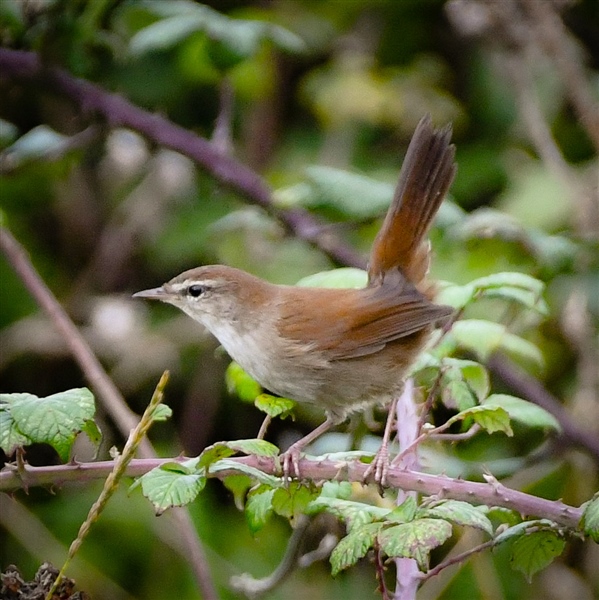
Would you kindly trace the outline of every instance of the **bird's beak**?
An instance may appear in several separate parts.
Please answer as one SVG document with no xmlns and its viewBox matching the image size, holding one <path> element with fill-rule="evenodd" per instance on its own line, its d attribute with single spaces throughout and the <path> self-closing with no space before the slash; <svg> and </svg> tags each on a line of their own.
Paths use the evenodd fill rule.
<svg viewBox="0 0 599 600">
<path fill-rule="evenodd" d="M 163 286 L 155 288 L 149 289 L 137 292 L 131 297 L 138 298 L 144 298 L 169 302 L 168 301 L 172 298 L 173 294 L 168 291 Z"/>
</svg>

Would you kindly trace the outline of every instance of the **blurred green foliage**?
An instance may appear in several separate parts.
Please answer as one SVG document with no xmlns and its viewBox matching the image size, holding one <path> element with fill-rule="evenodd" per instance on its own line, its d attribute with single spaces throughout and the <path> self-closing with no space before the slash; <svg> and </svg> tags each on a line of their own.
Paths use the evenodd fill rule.
<svg viewBox="0 0 599 600">
<path fill-rule="evenodd" d="M 436 124 L 453 123 L 459 168 L 450 203 L 442 209 L 432 238 L 435 251 L 432 275 L 460 285 L 500 271 L 518 271 L 546 282 L 549 316 L 512 307 L 490 297 L 478 303 L 467 316 L 497 320 L 540 349 L 545 367 L 532 370 L 584 427 L 596 427 L 599 417 L 590 357 L 595 356 L 599 315 L 599 255 L 597 238 L 577 193 L 547 167 L 527 137 L 514 89 L 502 62 L 507 52 L 495 36 L 465 37 L 451 23 L 443 0 L 278 1 L 269 3 L 235 0 L 202 4 L 188 0 L 43 0 L 39 2 L 0 1 L 0 38 L 3 48 L 34 50 L 48 63 L 90 80 L 209 138 L 222 105 L 224 81 L 235 91 L 231 124 L 234 154 L 267 177 L 281 206 L 304 206 L 332 224 L 333 229 L 366 255 L 393 189 L 405 147 L 417 121 L 428 111 Z M 320 251 L 288 235 L 271 217 L 232 194 L 180 155 L 154 146 L 135 133 L 110 126 L 38 82 L 5 79 L 0 72 L 0 195 L 2 220 L 28 250 L 40 274 L 81 327 L 134 410 L 141 411 L 162 370 L 174 371 L 166 402 L 174 408 L 174 424 L 156 426 L 152 434 L 163 455 L 194 454 L 216 441 L 255 437 L 262 415 L 227 395 L 223 374 L 227 362 L 201 330 L 167 307 L 147 307 L 128 298 L 131 292 L 157 285 L 188 267 L 220 261 L 289 284 L 334 266 Z M 81 557 L 128 592 L 122 598 L 197 598 L 187 564 L 153 533 L 158 524 L 147 501 L 136 492 L 117 494 L 83 548 Z M 597 489 L 597 463 L 581 452 L 556 452 L 539 437 L 515 426 L 514 437 L 474 438 L 433 457 L 435 464 L 480 473 L 486 464 L 501 465 L 506 484 L 578 505 Z M 25 392 L 45 396 L 84 384 L 57 334 L 43 318 L 4 258 L 0 258 L 0 327 L 2 392 Z M 228 491 L 211 480 L 191 508 L 222 598 L 238 597 L 228 589 L 228 576 L 245 571 L 261 577 L 275 569 L 290 531 L 284 520 L 271 519 L 254 537 Z M 509 569 L 507 551 L 478 556 L 458 571 L 427 584 L 429 598 L 546 598 L 560 577 L 574 598 L 589 598 L 599 593 L 596 548 L 576 543 L 557 563 L 528 583 Z M 40 522 L 67 548 L 100 488 L 86 484 L 57 491 L 34 490 L 16 495 L 29 511 L 0 547 L 0 567 L 12 562 L 33 573 L 55 542 L 35 541 Z M 592 143 L 573 113 L 565 86 L 549 60 L 536 62 L 535 83 L 544 118 L 576 180 L 591 190 L 598 166 Z M 376 598 L 372 568 L 366 561 L 331 580 L 328 564 L 317 563 L 295 573 L 268 598 Z M 597 93 L 599 18 L 594 0 L 581 0 L 568 6 L 563 16 L 587 63 L 589 86 Z M 277 443 L 316 423 L 320 416 L 301 406 L 297 420 L 277 424 L 272 438 Z M 83 565 L 72 575 L 97 598 L 105 597 L 101 583 Z M 107 421 L 101 456 L 123 441 Z M 97 127 L 83 144 L 75 136 L 90 125 Z M 39 449 L 38 462 L 55 460 Z"/>
</svg>

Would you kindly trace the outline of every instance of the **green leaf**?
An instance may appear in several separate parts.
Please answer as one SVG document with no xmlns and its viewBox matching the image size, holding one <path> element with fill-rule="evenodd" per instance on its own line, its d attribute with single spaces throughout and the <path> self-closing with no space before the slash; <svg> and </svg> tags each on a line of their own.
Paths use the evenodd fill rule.
<svg viewBox="0 0 599 600">
<path fill-rule="evenodd" d="M 449 366 L 450 368 L 459 370 L 463 379 L 474 394 L 479 402 L 488 396 L 490 389 L 490 379 L 487 369 L 481 364 L 474 361 L 447 357 L 442 360 L 442 366 Z"/>
<path fill-rule="evenodd" d="M 442 383 L 442 395 L 443 403 L 449 408 L 456 408 L 459 410 L 464 410 L 473 407 L 477 405 L 477 400 L 475 395 L 465 381 L 461 378 L 461 374 L 458 372 L 458 378 L 450 378 L 457 372 L 454 370 L 443 372 Z"/>
<path fill-rule="evenodd" d="M 152 420 L 155 422 L 159 422 L 168 420 L 172 415 L 172 409 L 168 405 L 162 404 L 158 404 L 154 410 L 152 414 Z"/>
<path fill-rule="evenodd" d="M 227 388 L 230 394 L 236 394 L 242 401 L 249 402 L 254 402 L 258 396 L 262 393 L 262 386 L 257 382 L 236 362 L 232 361 L 228 366 L 225 375 L 225 380 Z"/>
<path fill-rule="evenodd" d="M 29 445 L 33 443 L 31 439 L 20 432 L 16 425 L 11 413 L 7 408 L 1 408 L 5 405 L 0 405 L 0 446 L 7 456 L 11 456 L 16 448 Z"/>
<path fill-rule="evenodd" d="M 272 499 L 272 506 L 274 511 L 281 516 L 288 518 L 295 518 L 296 516 L 305 512 L 309 504 L 319 495 L 319 491 L 313 486 L 302 485 L 297 482 L 291 482 L 288 486 L 278 488 L 275 493 Z"/>
<path fill-rule="evenodd" d="M 428 565 L 429 554 L 432 550 L 445 542 L 452 535 L 452 525 L 446 521 L 439 519 L 423 518 L 385 529 L 377 536 L 382 551 L 390 557 L 397 557 L 412 558 L 417 561 L 420 569 L 424 571 Z"/>
<path fill-rule="evenodd" d="M 585 507 L 581 523 L 584 533 L 596 542 L 599 543 L 599 492 L 594 495 L 592 500 Z"/>
<path fill-rule="evenodd" d="M 537 528 L 541 528 L 548 531 L 552 530 L 555 524 L 551 521 L 547 519 L 534 519 L 536 520 L 524 521 L 519 523 L 503 531 L 496 536 L 495 539 L 496 544 L 500 544 L 512 539 L 525 535 L 527 531 L 531 531 Z"/>
<path fill-rule="evenodd" d="M 250 492 L 247 499 L 245 509 L 246 519 L 251 532 L 254 534 L 263 527 L 273 512 L 273 497 L 275 493 L 275 489 L 267 486 L 261 485 L 257 489 Z"/>
<path fill-rule="evenodd" d="M 247 475 L 257 482 L 268 485 L 272 487 L 278 487 L 283 485 L 282 480 L 276 477 L 266 473 L 255 467 L 226 458 L 222 458 L 216 462 L 211 463 L 209 467 L 209 473 L 214 474 L 223 471 L 233 471 L 233 472 Z"/>
<path fill-rule="evenodd" d="M 538 428 L 551 429 L 558 432 L 561 431 L 561 426 L 555 417 L 549 412 L 537 405 L 519 398 L 505 394 L 493 394 L 481 403 L 487 407 L 502 407 L 509 415 L 511 420 L 517 421 L 529 427 Z"/>
<path fill-rule="evenodd" d="M 270 394 L 262 393 L 254 401 L 255 406 L 261 411 L 273 418 L 278 417 L 285 418 L 290 415 L 296 405 L 295 401 L 290 399 L 271 395 Z"/>
<path fill-rule="evenodd" d="M 332 575 L 335 576 L 341 571 L 355 564 L 360 559 L 364 557 L 373 545 L 383 525 L 382 523 L 367 523 L 355 528 L 345 537 L 339 542 L 332 552 L 330 558 L 330 562 L 332 566 Z"/>
<path fill-rule="evenodd" d="M 215 56 L 220 66 L 228 68 L 233 66 L 238 62 L 256 53 L 264 40 L 268 40 L 282 49 L 291 52 L 302 52 L 306 48 L 303 40 L 288 30 L 267 21 L 232 19 L 209 7 L 194 3 L 189 4 L 176 12 L 170 12 L 163 18 L 138 31 L 130 40 L 130 50 L 135 56 L 152 51 L 168 49 L 186 39 L 194 32 L 204 31 L 212 41 L 213 51 L 226 54 L 226 59 L 223 63 L 222 57 Z"/>
<path fill-rule="evenodd" d="M 518 272 L 500 272 L 473 280 L 468 284 L 477 290 L 488 290 L 498 288 L 504 288 L 511 287 L 528 291 L 538 296 L 542 294 L 545 286 L 543 282 L 529 275 Z"/>
<path fill-rule="evenodd" d="M 544 367 L 545 362 L 542 354 L 538 347 L 531 342 L 507 331 L 501 342 L 501 349 L 507 354 L 515 360 L 531 367 L 541 369 Z"/>
<path fill-rule="evenodd" d="M 535 345 L 509 332 L 503 325 L 485 320 L 473 319 L 466 319 L 455 322 L 449 335 L 462 347 L 475 353 L 481 360 L 486 361 L 495 351 L 502 350 L 514 358 L 541 368 L 544 363 L 542 355 Z"/>
<path fill-rule="evenodd" d="M 352 218 L 361 220 L 376 217 L 385 213 L 391 202 L 394 191 L 394 184 L 387 183 L 362 175 L 334 168 L 317 165 L 306 167 L 306 172 L 310 193 L 303 198 L 303 204 L 310 207 L 323 206 L 335 207 L 345 215 Z"/>
<path fill-rule="evenodd" d="M 224 486 L 230 491 L 231 491 L 234 497 L 235 506 L 240 510 L 244 510 L 244 504 L 247 492 L 252 486 L 253 482 L 251 478 L 244 474 L 234 474 L 226 477 L 222 481 Z"/>
<path fill-rule="evenodd" d="M 19 434 L 28 439 L 30 443 L 47 443 L 54 447 L 63 462 L 68 460 L 70 451 L 77 434 L 85 428 L 88 421 L 93 418 L 95 411 L 94 397 L 86 387 L 64 391 L 44 398 L 25 393 L 19 394 L 0 394 L 0 401 L 10 413 L 12 420 L 6 419 L 2 425 L 8 428 L 7 433 L 0 431 L 0 439 L 5 439 L 7 444 L 13 444 Z"/>
<path fill-rule="evenodd" d="M 368 277 L 367 272 L 361 269 L 346 267 L 316 273 L 303 278 L 297 282 L 297 285 L 303 287 L 331 288 L 350 289 L 348 288 L 359 289 L 363 288 L 367 285 Z"/>
<path fill-rule="evenodd" d="M 500 431 L 505 433 L 509 436 L 513 435 L 508 412 L 500 406 L 488 406 L 477 406 L 464 410 L 450 418 L 447 422 L 447 425 L 470 417 L 484 429 L 490 433 Z"/>
<path fill-rule="evenodd" d="M 488 321 L 475 319 L 465 319 L 455 322 L 452 328 L 450 335 L 464 348 L 473 352 L 482 360 L 487 360 L 491 354 L 500 348 L 502 340 L 506 333 L 506 328 L 500 324 Z"/>
<path fill-rule="evenodd" d="M 491 523 L 481 508 L 472 505 L 466 502 L 454 500 L 442 500 L 428 506 L 421 508 L 418 514 L 423 517 L 431 517 L 449 520 L 458 525 L 474 527 L 482 530 L 492 536 L 493 534 L 493 528 Z"/>
<path fill-rule="evenodd" d="M 204 449 L 199 458 L 199 466 L 206 467 L 221 459 L 230 457 L 239 452 L 249 455 L 268 457 L 275 458 L 279 453 L 279 449 L 271 443 L 261 439 L 247 439 L 243 440 L 238 440 L 223 442 L 218 442 Z"/>
<path fill-rule="evenodd" d="M 514 542 L 512 549 L 511 564 L 513 568 L 522 572 L 529 582 L 534 574 L 549 565 L 553 559 L 561 554 L 565 546 L 565 541 L 553 531 L 539 531 L 526 535 L 522 536 Z"/>
<path fill-rule="evenodd" d="M 206 477 L 203 471 L 196 471 L 197 460 L 194 459 L 187 464 L 174 462 L 164 464 L 151 470 L 140 478 L 141 486 L 143 495 L 151 501 L 157 514 L 161 514 L 167 509 L 174 506 L 183 506 L 193 501 L 204 487 L 206 482 Z"/>
<path fill-rule="evenodd" d="M 462 286 L 448 282 L 443 282 L 440 289 L 435 298 L 436 303 L 452 306 L 457 309 L 464 309 L 473 299 L 473 289 L 467 285 Z"/>
<path fill-rule="evenodd" d="M 384 508 L 344 499 L 327 497 L 321 495 L 310 503 L 306 511 L 309 514 L 316 514 L 320 512 L 325 511 L 344 521 L 350 530 L 361 525 L 385 518 L 391 512 L 389 508 Z"/>
<path fill-rule="evenodd" d="M 386 516 L 386 520 L 399 523 L 405 523 L 411 521 L 415 518 L 417 510 L 417 504 L 415 498 L 408 496 L 405 501 L 394 509 Z"/>
</svg>

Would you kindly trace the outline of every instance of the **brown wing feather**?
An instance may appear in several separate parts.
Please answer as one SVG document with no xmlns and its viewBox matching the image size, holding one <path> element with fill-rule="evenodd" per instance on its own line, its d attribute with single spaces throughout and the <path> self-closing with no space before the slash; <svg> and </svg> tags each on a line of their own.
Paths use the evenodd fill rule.
<svg viewBox="0 0 599 600">
<path fill-rule="evenodd" d="M 422 330 L 452 313 L 451 307 L 434 305 L 403 278 L 398 277 L 397 285 L 392 285 L 388 282 L 383 286 L 370 287 L 358 290 L 319 290 L 319 308 L 314 307 L 319 318 L 307 323 L 297 309 L 307 302 L 314 302 L 315 296 L 305 294 L 305 290 L 295 288 L 293 302 L 280 306 L 280 317 L 277 324 L 280 334 L 288 339 L 296 340 L 300 345 L 310 345 L 314 351 L 323 353 L 330 360 L 341 360 L 372 354 L 384 348 L 386 344 Z"/>
</svg>

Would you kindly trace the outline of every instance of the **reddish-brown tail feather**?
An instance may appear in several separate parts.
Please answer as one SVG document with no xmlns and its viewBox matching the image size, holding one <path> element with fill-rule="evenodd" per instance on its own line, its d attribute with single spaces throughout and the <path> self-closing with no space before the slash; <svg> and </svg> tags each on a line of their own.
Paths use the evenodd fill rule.
<svg viewBox="0 0 599 600">
<path fill-rule="evenodd" d="M 455 147 L 450 144 L 451 132 L 451 125 L 438 130 L 433 129 L 430 114 L 421 119 L 411 140 L 401 171 L 393 200 L 382 227 L 377 236 L 372 249 L 369 268 L 369 284 L 381 283 L 388 271 L 398 269 L 408 280 L 417 285 L 425 278 L 429 264 L 429 244 L 426 236 L 437 211 L 454 178 L 456 170 L 455 158 Z"/>
</svg>

